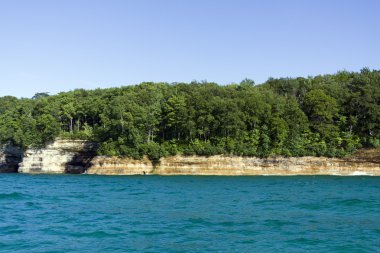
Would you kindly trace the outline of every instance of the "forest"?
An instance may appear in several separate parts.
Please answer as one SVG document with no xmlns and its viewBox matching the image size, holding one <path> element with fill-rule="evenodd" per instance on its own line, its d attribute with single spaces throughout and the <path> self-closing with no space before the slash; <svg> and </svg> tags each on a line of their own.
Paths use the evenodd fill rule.
<svg viewBox="0 0 380 253">
<path fill-rule="evenodd" d="M 285 156 L 316 156 L 341 157 L 349 155 L 359 148 L 380 147 L 380 71 L 365 68 L 358 72 L 341 71 L 331 75 L 320 75 L 312 77 L 286 78 L 269 78 L 265 83 L 256 85 L 253 80 L 247 79 L 240 82 L 227 85 L 219 85 L 208 81 L 185 83 L 157 83 L 147 82 L 136 85 L 113 88 L 89 90 L 79 89 L 54 95 L 43 92 L 37 93 L 31 98 L 20 98 L 5 96 L 0 98 L 0 143 L 16 145 L 24 149 L 31 147 L 40 148 L 57 138 L 90 140 L 99 143 L 98 155 L 140 158 L 146 155 L 153 160 L 157 160 L 161 157 L 179 154 L 208 156 L 220 154 L 229 155 L 265 157 L 278 155 Z"/>
</svg>

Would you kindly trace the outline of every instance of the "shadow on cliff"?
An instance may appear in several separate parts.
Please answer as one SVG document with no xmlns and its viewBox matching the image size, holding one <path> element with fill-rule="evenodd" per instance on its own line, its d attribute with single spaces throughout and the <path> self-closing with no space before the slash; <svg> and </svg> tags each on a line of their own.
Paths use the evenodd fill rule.
<svg viewBox="0 0 380 253">
<path fill-rule="evenodd" d="M 18 171 L 19 165 L 22 161 L 23 153 L 21 149 L 10 144 L 1 147 L 0 150 L 0 173 L 17 173 Z"/>
<path fill-rule="evenodd" d="M 83 149 L 76 152 L 76 153 L 72 158 L 71 160 L 66 163 L 65 168 L 65 173 L 68 174 L 81 174 L 86 173 L 87 169 L 91 166 L 92 159 L 96 156 L 96 152 L 98 148 L 98 144 L 90 142 L 86 143 L 85 142 Z"/>
<path fill-rule="evenodd" d="M 154 173 L 160 165 L 161 163 L 160 159 L 150 159 L 151 162 L 153 167 L 152 171 L 149 173 Z M 145 172 L 144 170 L 144 174 L 145 176 Z"/>
</svg>

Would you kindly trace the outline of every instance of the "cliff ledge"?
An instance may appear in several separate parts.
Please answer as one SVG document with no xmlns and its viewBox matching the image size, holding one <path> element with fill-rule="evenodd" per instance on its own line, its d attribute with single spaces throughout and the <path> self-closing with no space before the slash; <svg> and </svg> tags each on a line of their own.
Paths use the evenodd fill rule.
<svg viewBox="0 0 380 253">
<path fill-rule="evenodd" d="M 229 176 L 248 175 L 363 175 L 380 176 L 380 149 L 373 149 L 361 150 L 351 157 L 345 158 L 305 157 L 271 157 L 267 158 L 226 156 L 212 156 L 208 157 L 179 155 L 170 157 L 162 158 L 158 161 L 153 162 L 146 158 L 139 160 L 124 158 L 96 156 L 97 145 L 86 141 L 57 139 L 54 143 L 49 144 L 45 149 L 31 149 L 26 151 L 18 172 L 23 173 L 81 173 L 105 175 L 199 175 L 225 175 Z"/>
</svg>

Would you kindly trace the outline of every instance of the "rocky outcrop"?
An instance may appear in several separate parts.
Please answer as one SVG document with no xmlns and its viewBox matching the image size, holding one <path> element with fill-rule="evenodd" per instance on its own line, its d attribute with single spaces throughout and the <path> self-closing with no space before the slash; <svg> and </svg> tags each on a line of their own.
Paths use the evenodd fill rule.
<svg viewBox="0 0 380 253">
<path fill-rule="evenodd" d="M 157 167 L 148 159 L 144 158 L 140 160 L 136 160 L 128 158 L 121 158 L 113 157 L 97 156 L 92 160 L 91 164 L 87 170 L 87 174 L 115 175 L 135 175 L 142 174 L 140 175 L 149 174 L 157 174 L 156 171 Z"/>
<path fill-rule="evenodd" d="M 230 176 L 247 175 L 367 175 L 380 176 L 380 160 L 364 161 L 355 157 L 348 159 L 317 157 L 285 158 L 287 157 L 261 158 L 250 157 L 220 156 L 203 157 L 195 156 L 175 156 L 173 157 L 163 158 L 158 162 L 153 164 L 147 159 L 140 160 L 99 157 L 94 158 L 87 172 L 89 174 L 122 175 L 147 174 L 170 175 L 226 175 Z"/>
<path fill-rule="evenodd" d="M 22 150 L 19 148 L 15 147 L 11 145 L 5 145 L 0 147 L 0 173 L 14 173 L 18 172 L 19 164 L 22 160 Z"/>
<path fill-rule="evenodd" d="M 134 175 L 138 174 L 177 175 L 291 175 L 369 175 L 380 176 L 380 149 L 368 150 L 362 150 L 355 155 L 349 158 L 303 157 L 276 157 L 264 158 L 229 156 L 212 156 L 208 157 L 194 156 L 177 156 L 162 158 L 158 161 L 153 162 L 146 158 L 140 160 L 136 160 L 125 158 L 95 156 L 97 145 L 94 143 L 77 140 L 65 140 L 59 139 L 42 149 L 30 149 L 25 152 L 23 161 L 20 165 L 19 172 L 24 173 L 82 173 L 108 175 Z M 7 164 L 12 156 L 8 155 Z"/>
<path fill-rule="evenodd" d="M 25 152 L 23 161 L 21 163 L 18 171 L 21 173 L 70 173 L 75 174 L 82 173 L 86 170 L 95 154 L 97 145 L 94 143 L 78 140 L 67 140 L 57 139 L 56 141 L 48 145 L 42 149 L 29 149 Z"/>
</svg>

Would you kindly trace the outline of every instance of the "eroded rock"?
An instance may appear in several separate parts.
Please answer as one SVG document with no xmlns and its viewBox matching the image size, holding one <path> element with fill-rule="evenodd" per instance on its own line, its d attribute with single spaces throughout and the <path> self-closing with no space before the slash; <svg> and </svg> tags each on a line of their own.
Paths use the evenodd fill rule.
<svg viewBox="0 0 380 253">
<path fill-rule="evenodd" d="M 97 144 L 91 142 L 79 140 L 67 140 L 57 139 L 56 141 L 41 149 L 29 149 L 25 152 L 23 161 L 21 163 L 18 171 L 21 173 L 66 173 L 77 174 L 85 172 L 96 152 Z"/>
<path fill-rule="evenodd" d="M 14 173 L 18 172 L 19 164 L 22 160 L 22 155 L 23 157 L 22 151 L 20 148 L 12 146 L 13 145 L 7 144 L 9 145 L 4 145 L 0 147 L 0 173 Z"/>
</svg>

